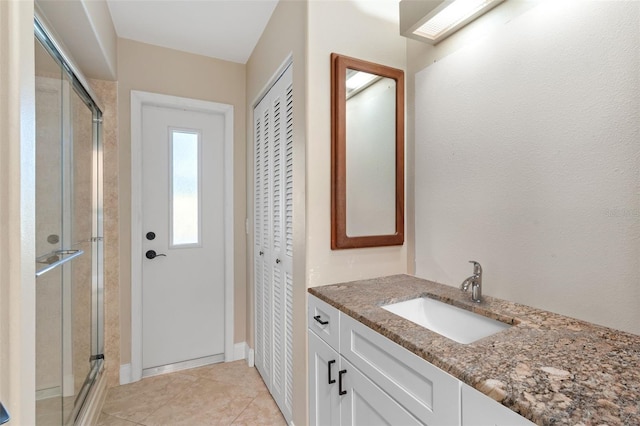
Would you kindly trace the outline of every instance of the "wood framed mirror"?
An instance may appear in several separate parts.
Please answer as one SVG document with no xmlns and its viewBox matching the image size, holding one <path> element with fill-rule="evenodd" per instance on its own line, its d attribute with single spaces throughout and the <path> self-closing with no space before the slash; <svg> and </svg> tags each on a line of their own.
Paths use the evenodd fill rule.
<svg viewBox="0 0 640 426">
<path fill-rule="evenodd" d="M 331 203 L 331 249 L 341 249 L 399 245 L 404 244 L 404 71 L 397 69 L 333 53 L 331 57 L 332 184 Z"/>
</svg>

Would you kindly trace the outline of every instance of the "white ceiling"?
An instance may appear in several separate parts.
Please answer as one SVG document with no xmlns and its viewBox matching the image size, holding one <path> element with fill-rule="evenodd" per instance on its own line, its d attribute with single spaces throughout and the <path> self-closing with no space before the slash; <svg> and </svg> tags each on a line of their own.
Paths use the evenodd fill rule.
<svg viewBox="0 0 640 426">
<path fill-rule="evenodd" d="M 250 56 L 279 0 L 111 0 L 107 0 L 115 29 L 119 37 L 244 64 Z"/>
</svg>

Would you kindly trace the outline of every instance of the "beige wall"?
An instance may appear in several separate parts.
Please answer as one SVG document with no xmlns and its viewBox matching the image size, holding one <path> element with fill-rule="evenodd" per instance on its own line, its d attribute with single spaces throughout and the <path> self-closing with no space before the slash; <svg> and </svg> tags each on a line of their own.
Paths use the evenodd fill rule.
<svg viewBox="0 0 640 426">
<path fill-rule="evenodd" d="M 306 64 L 306 20 L 307 6 L 306 1 L 281 1 L 276 8 L 265 30 L 247 63 L 247 124 L 246 128 L 247 140 L 247 211 L 249 216 L 250 232 L 247 241 L 247 265 L 249 289 L 247 300 L 247 340 L 254 348 L 253 250 L 253 114 L 253 109 L 260 97 L 269 86 L 272 78 L 291 54 L 293 64 L 294 124 L 294 253 L 293 261 L 294 303 L 293 322 L 294 380 L 293 422 L 298 425 L 307 424 L 306 377 L 306 319 L 305 244 L 305 171 L 306 124 L 306 96 L 305 92 Z"/>
<path fill-rule="evenodd" d="M 367 2 L 357 1 L 310 1 L 309 8 L 307 95 L 308 99 L 307 188 L 307 262 L 306 273 L 307 285 L 311 287 L 346 281 L 407 272 L 406 244 L 402 246 L 340 250 L 331 250 L 330 243 L 331 134 L 330 107 L 330 54 L 333 52 L 401 69 L 406 69 L 405 38 L 399 35 L 397 23 L 382 20 L 366 9 Z"/>
<path fill-rule="evenodd" d="M 118 107 L 119 129 L 119 188 L 120 208 L 119 212 L 120 246 L 120 299 L 121 365 L 131 361 L 131 264 L 130 260 L 131 234 L 131 187 L 130 90 L 137 90 L 229 104 L 234 105 L 234 208 L 235 226 L 234 230 L 235 322 L 234 342 L 243 342 L 246 338 L 246 241 L 244 221 L 246 216 L 245 121 L 246 117 L 245 72 L 244 65 L 141 43 L 125 39 L 118 39 Z"/>
<path fill-rule="evenodd" d="M 485 34 L 471 39 L 465 30 L 447 46 L 428 48 L 409 42 L 411 69 L 417 71 L 415 95 L 416 109 L 411 125 L 416 127 L 415 156 L 416 273 L 420 276 L 456 286 L 473 271 L 467 260 L 479 260 L 484 268 L 484 293 L 630 332 L 640 334 L 640 277 L 640 201 L 638 194 L 640 115 L 640 56 L 638 52 L 640 4 L 636 2 L 558 1 L 539 3 L 525 11 L 514 9 L 511 17 L 500 22 L 496 16 L 478 22 L 470 31 Z M 609 31 L 615 21 L 616 31 Z"/>
<path fill-rule="evenodd" d="M 406 171 L 407 175 L 406 190 L 406 208 L 408 273 L 415 274 L 415 221 L 414 188 L 415 164 L 412 160 L 415 156 L 415 74 L 421 70 L 453 53 L 476 40 L 489 36 L 506 23 L 530 9 L 547 0 L 528 0 L 526 1 L 507 1 L 474 21 L 439 43 L 435 46 L 410 39 L 406 39 L 407 70 L 406 75 L 406 118 L 407 122 L 406 131 Z"/>
<path fill-rule="evenodd" d="M 0 1 L 0 141 L 0 245 L 0 399 L 12 415 L 11 425 L 35 424 L 35 263 L 35 121 L 35 87 L 33 19 L 33 3 L 26 1 Z"/>
</svg>

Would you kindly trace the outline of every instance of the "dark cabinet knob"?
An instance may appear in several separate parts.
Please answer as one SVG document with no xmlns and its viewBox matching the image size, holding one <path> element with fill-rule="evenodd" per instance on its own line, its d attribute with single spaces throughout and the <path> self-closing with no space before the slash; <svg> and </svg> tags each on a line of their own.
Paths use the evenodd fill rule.
<svg viewBox="0 0 640 426">
<path fill-rule="evenodd" d="M 155 239 L 156 235 L 154 232 L 147 232 L 146 235 L 146 239 L 151 241 Z"/>
</svg>

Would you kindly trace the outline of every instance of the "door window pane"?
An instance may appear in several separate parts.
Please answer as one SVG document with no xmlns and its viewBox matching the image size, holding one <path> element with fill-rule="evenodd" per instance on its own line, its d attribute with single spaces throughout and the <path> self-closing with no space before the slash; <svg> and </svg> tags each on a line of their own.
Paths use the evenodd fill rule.
<svg viewBox="0 0 640 426">
<path fill-rule="evenodd" d="M 182 130 L 175 130 L 171 129 L 171 139 L 171 247 L 200 245 L 200 202 L 199 198 L 200 190 L 200 164 L 199 157 L 200 133 L 196 131 Z"/>
</svg>

